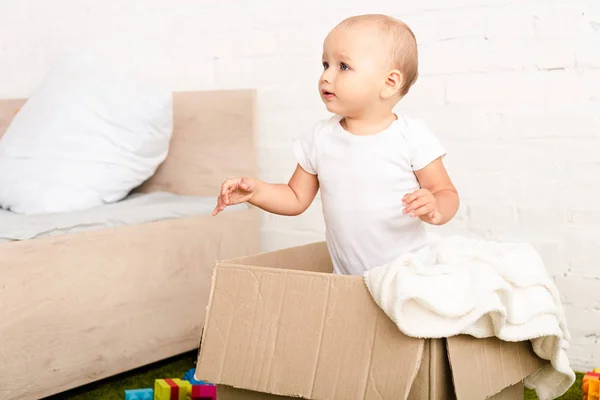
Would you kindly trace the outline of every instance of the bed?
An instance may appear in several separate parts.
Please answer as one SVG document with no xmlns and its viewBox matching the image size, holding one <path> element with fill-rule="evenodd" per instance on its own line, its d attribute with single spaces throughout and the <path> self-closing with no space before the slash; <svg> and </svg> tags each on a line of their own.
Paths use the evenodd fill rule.
<svg viewBox="0 0 600 400">
<path fill-rule="evenodd" d="M 210 215 L 220 184 L 227 176 L 256 175 L 255 126 L 255 93 L 251 90 L 174 93 L 174 130 L 168 157 L 151 178 L 120 203 L 65 215 L 48 215 L 37 218 L 0 213 L 0 399 L 37 399 L 57 393 L 197 348 L 199 344 L 215 261 L 255 253 L 259 250 L 259 217 L 256 209 L 243 206 L 231 209 L 215 218 Z M 24 100 L 0 100 L 0 137 L 4 131 Z M 140 211 L 145 207 L 152 207 L 154 214 Z"/>
</svg>

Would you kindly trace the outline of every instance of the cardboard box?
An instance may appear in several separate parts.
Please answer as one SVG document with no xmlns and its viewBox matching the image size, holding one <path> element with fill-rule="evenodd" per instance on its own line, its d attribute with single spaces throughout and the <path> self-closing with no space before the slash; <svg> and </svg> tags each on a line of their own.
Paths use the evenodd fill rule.
<svg viewBox="0 0 600 400">
<path fill-rule="evenodd" d="M 523 398 L 523 379 L 546 363 L 533 353 L 530 342 L 508 343 L 495 338 L 479 339 L 464 335 L 446 338 L 424 340 L 405 336 L 375 303 L 367 290 L 362 277 L 334 275 L 325 242 L 307 245 L 220 262 L 216 266 L 195 378 L 218 384 L 218 399 L 273 399 L 293 398 L 340 400 L 365 399 L 492 399 L 502 400 Z"/>
</svg>

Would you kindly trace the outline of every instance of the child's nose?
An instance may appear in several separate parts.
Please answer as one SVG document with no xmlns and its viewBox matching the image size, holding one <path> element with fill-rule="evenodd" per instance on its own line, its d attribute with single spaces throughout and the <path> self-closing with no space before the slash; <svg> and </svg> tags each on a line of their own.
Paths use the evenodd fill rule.
<svg viewBox="0 0 600 400">
<path fill-rule="evenodd" d="M 333 78 L 333 74 L 329 71 L 332 71 L 329 69 L 324 71 L 323 72 L 321 76 L 321 82 L 331 83 Z"/>
</svg>

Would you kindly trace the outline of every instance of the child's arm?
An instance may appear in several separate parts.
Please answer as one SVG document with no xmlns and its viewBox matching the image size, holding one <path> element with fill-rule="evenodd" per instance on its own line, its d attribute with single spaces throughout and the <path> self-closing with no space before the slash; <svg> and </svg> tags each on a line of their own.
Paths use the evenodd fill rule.
<svg viewBox="0 0 600 400">
<path fill-rule="evenodd" d="M 213 215 L 217 214 L 228 206 L 240 203 L 247 202 L 267 212 L 280 215 L 291 216 L 302 214 L 310 205 L 314 199 L 319 188 L 317 176 L 308 173 L 298 165 L 288 184 L 272 184 L 249 178 L 238 178 L 230 179 L 224 182 Z"/>
<path fill-rule="evenodd" d="M 420 170 L 415 171 L 415 175 L 421 187 L 421 189 L 406 195 L 403 199 L 403 203 L 405 207 L 404 213 L 411 213 L 412 216 L 417 216 L 423 221 L 435 225 L 443 225 L 452 219 L 458 210 L 459 206 L 459 197 L 456 189 L 451 181 L 441 158 L 438 158 Z"/>
</svg>

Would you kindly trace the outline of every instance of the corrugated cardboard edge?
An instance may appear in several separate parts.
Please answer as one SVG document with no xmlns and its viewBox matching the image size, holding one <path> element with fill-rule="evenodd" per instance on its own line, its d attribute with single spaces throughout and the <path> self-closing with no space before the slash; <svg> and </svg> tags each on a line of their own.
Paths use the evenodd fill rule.
<svg viewBox="0 0 600 400">
<path fill-rule="evenodd" d="M 282 400 L 291 399 L 295 397 L 284 396 L 253 391 L 237 388 L 231 386 L 223 385 L 217 385 L 217 396 L 218 400 Z M 303 398 L 297 397 L 299 399 Z"/>
<path fill-rule="evenodd" d="M 419 400 L 423 398 L 421 389 L 418 383 L 418 376 L 427 377 L 424 379 L 428 382 L 429 378 L 430 354 L 429 347 L 425 347 L 430 345 L 424 340 L 420 340 L 419 349 L 417 353 L 417 361 L 410 377 L 410 384 L 404 394 L 403 400 Z"/>
<path fill-rule="evenodd" d="M 217 261 L 213 269 L 211 277 L 211 287 L 209 296 L 209 300 L 206 309 L 205 318 L 202 333 L 199 348 L 197 360 L 197 366 L 201 364 L 202 350 L 202 345 L 207 329 L 210 319 L 213 299 L 214 297 L 213 295 L 215 290 L 216 282 L 219 266 L 223 261 Z M 194 379 L 199 380 L 204 380 L 204 378 L 200 377 L 198 373 L 198 368 L 196 368 L 194 374 Z"/>
<path fill-rule="evenodd" d="M 255 267 L 258 266 L 287 270 L 327 273 L 333 273 L 333 268 L 326 242 L 320 241 L 274 251 L 268 251 L 227 260 L 225 262 L 231 265 Z M 305 257 L 297 257 L 300 254 Z M 312 256 L 307 258 L 306 255 Z"/>
<path fill-rule="evenodd" d="M 525 387 L 523 381 L 504 389 L 499 393 L 488 398 L 488 400 L 519 400 L 523 399 Z"/>
</svg>

